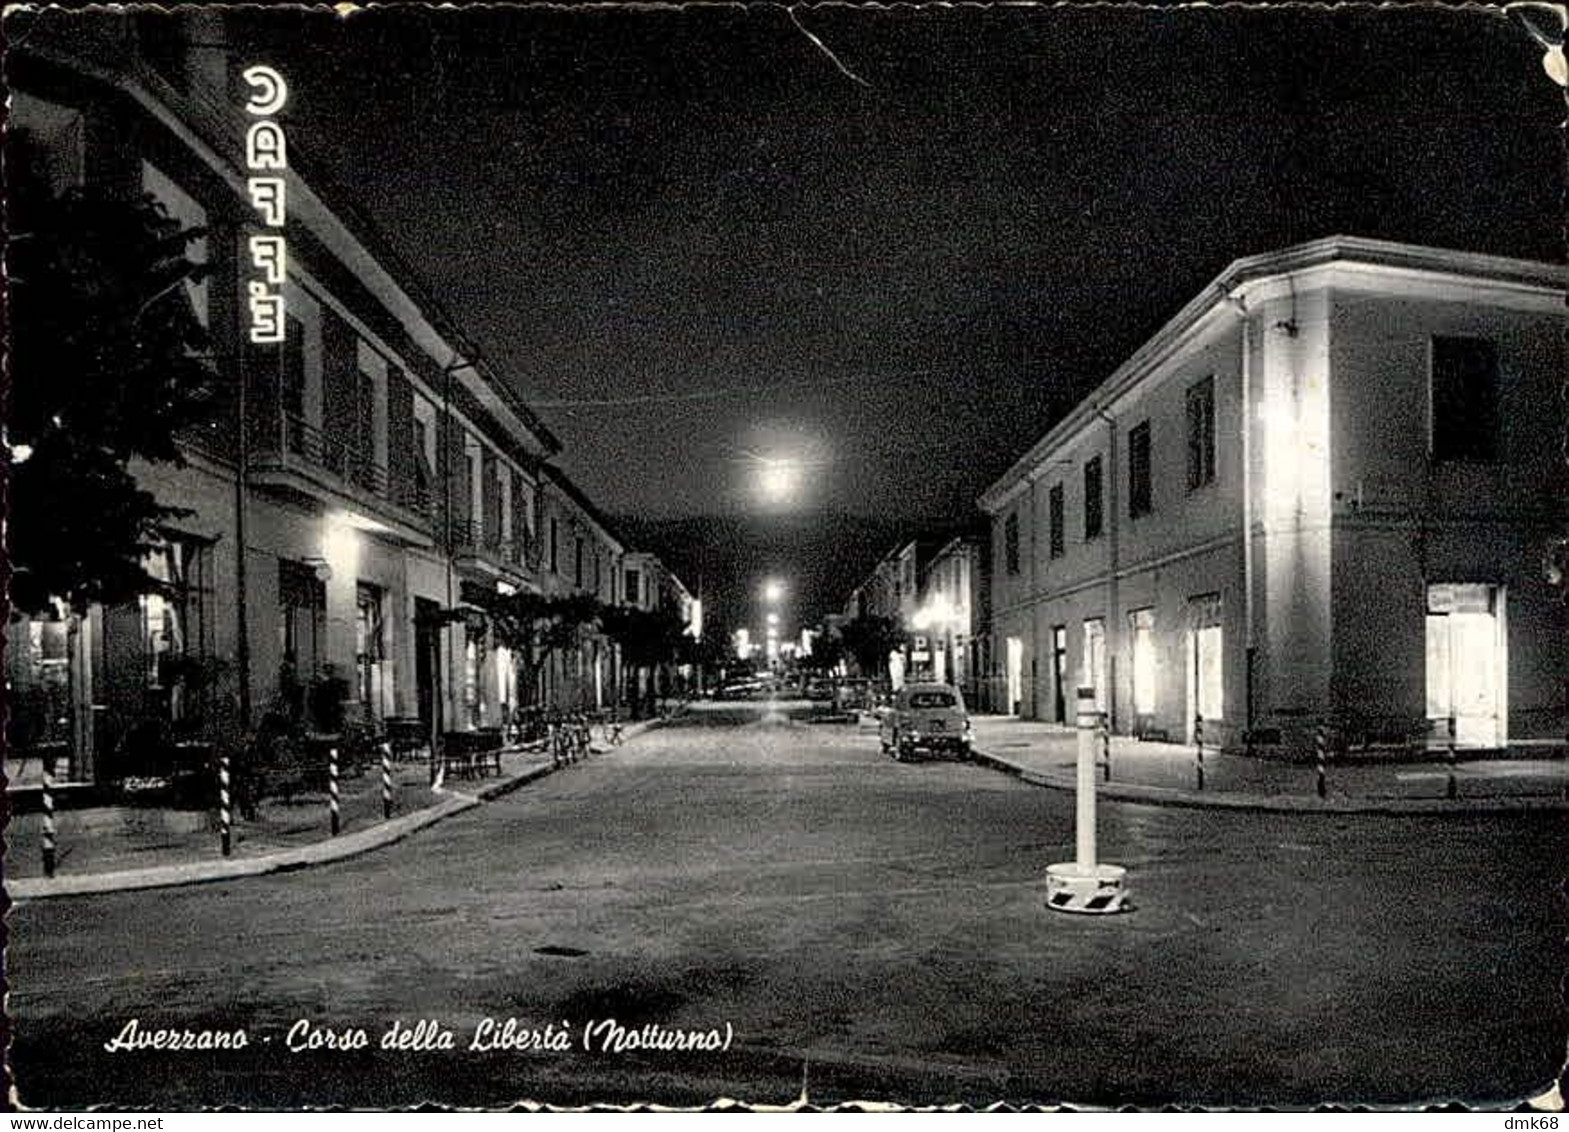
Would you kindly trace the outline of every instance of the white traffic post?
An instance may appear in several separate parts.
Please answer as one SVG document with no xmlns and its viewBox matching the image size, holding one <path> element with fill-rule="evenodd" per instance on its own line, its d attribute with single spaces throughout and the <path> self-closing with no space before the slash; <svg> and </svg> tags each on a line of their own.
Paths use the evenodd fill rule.
<svg viewBox="0 0 1569 1132">
<path fill-rule="evenodd" d="M 1096 783 L 1095 730 L 1096 714 L 1093 698 L 1084 699 L 1084 689 L 1079 690 L 1077 729 L 1076 793 L 1076 864 L 1080 869 L 1093 871 L 1096 867 Z"/>
<path fill-rule="evenodd" d="M 1078 688 L 1078 719 L 1076 838 L 1077 857 L 1074 862 L 1049 865 L 1047 871 L 1047 907 L 1057 911 L 1087 914 L 1107 914 L 1126 910 L 1126 870 L 1119 866 L 1100 863 L 1097 858 L 1096 831 L 1096 797 L 1097 743 L 1100 718 L 1095 705 L 1094 688 Z"/>
</svg>

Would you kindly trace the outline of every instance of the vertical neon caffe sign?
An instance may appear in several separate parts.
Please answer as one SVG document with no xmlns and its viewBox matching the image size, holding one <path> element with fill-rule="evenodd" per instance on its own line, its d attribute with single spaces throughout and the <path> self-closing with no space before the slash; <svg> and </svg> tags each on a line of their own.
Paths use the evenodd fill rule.
<svg viewBox="0 0 1569 1132">
<path fill-rule="evenodd" d="M 286 273 L 286 245 L 283 231 L 286 220 L 285 180 L 281 175 L 288 168 L 284 133 L 274 118 L 287 101 L 287 86 L 278 71 L 264 65 L 254 65 L 241 74 L 253 90 L 244 107 L 255 120 L 246 133 L 247 191 L 249 200 L 266 232 L 249 237 L 250 262 L 260 277 L 249 281 L 250 342 L 260 344 L 281 343 L 285 338 L 284 298 L 282 289 Z"/>
</svg>

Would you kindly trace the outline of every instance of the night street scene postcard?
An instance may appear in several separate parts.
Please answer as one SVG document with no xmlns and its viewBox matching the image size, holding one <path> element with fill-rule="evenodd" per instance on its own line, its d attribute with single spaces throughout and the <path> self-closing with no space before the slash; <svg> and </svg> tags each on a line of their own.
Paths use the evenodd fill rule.
<svg viewBox="0 0 1569 1132">
<path fill-rule="evenodd" d="M 440 1108 L 1474 1109 L 1556 1122 L 1566 1088 L 1569 756 L 1569 512 L 1564 9 L 1554 6 L 651 5 L 10 7 L 4 13 L 6 374 L 5 881 L 9 1103 L 34 1110 Z"/>
</svg>

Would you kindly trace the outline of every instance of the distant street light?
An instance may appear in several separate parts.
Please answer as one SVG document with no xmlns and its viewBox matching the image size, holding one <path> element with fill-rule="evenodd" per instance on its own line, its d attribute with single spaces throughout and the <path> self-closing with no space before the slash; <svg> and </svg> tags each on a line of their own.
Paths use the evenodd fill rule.
<svg viewBox="0 0 1569 1132">
<path fill-rule="evenodd" d="M 775 612 L 769 612 L 766 619 L 769 626 L 777 626 L 779 622 L 779 615 Z"/>
<path fill-rule="evenodd" d="M 775 580 L 770 580 L 765 584 L 764 591 L 765 599 L 770 602 L 777 602 L 783 597 L 783 587 L 781 583 Z"/>
<path fill-rule="evenodd" d="M 763 500 L 770 503 L 783 503 L 791 501 L 797 494 L 800 480 L 800 470 L 797 462 L 788 458 L 761 458 L 758 463 L 757 489 Z"/>
</svg>

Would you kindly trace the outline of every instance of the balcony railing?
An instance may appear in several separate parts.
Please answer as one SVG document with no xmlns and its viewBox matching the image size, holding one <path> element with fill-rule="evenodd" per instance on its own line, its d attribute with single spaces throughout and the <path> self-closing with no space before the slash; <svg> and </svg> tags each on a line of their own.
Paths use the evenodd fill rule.
<svg viewBox="0 0 1569 1132">
<path fill-rule="evenodd" d="M 260 471 L 279 470 L 300 474 L 329 488 L 371 500 L 392 502 L 429 520 L 436 514 L 431 488 L 410 479 L 390 483 L 386 466 L 375 459 L 374 453 L 350 437 L 319 429 L 296 414 L 280 414 L 252 422 L 253 467 Z"/>
<path fill-rule="evenodd" d="M 373 455 L 346 437 L 321 430 L 295 415 L 285 414 L 282 418 L 283 450 L 289 454 L 301 457 L 365 491 L 382 498 L 387 498 L 388 484 L 385 466 L 376 462 Z"/>
<path fill-rule="evenodd" d="M 475 555 L 493 562 L 513 567 L 528 568 L 532 566 L 527 554 L 528 546 L 526 535 L 517 532 L 511 539 L 506 539 L 485 530 L 484 525 L 468 520 L 454 519 L 451 525 L 452 548 L 454 553 Z"/>
</svg>

